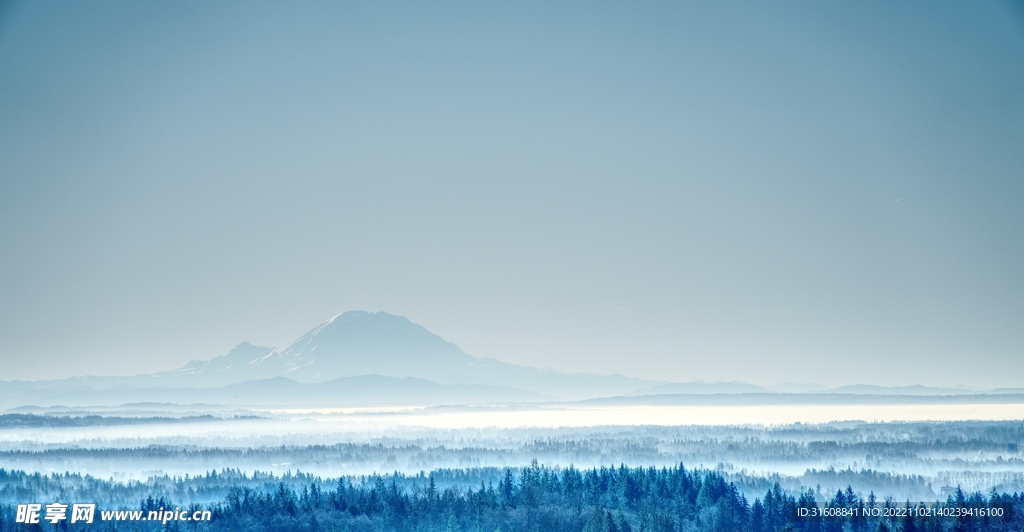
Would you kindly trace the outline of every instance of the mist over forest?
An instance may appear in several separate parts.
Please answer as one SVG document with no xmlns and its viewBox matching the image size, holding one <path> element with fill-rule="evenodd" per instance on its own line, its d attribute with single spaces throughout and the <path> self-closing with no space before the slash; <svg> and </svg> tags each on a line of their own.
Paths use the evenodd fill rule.
<svg viewBox="0 0 1024 532">
<path fill-rule="evenodd" d="M 495 2 L 179 1 L 167 2 L 0 0 L 0 532 L 1023 532 L 1024 509 L 1024 3 L 1020 0 L 836 2 L 807 1 Z"/>
<path fill-rule="evenodd" d="M 190 530 L 490 530 L 630 531 L 635 530 L 912 530 L 916 527 L 1004 530 L 1024 521 L 1023 394 L 1012 389 L 790 385 L 772 388 L 741 383 L 657 382 L 612 375 L 560 373 L 473 357 L 407 319 L 383 313 L 349 312 L 331 318 L 287 346 L 274 349 L 243 344 L 223 356 L 148 375 L 0 383 L 0 466 L 0 515 L 27 516 L 27 502 L 89 500 L 103 508 L 102 527 L 145 530 L 170 516 L 210 514 L 212 521 L 183 521 Z M 826 519 L 809 519 L 799 512 L 831 512 Z M 970 512 L 952 520 L 949 512 Z"/>
<path fill-rule="evenodd" d="M 409 476 L 400 472 L 331 478 L 302 472 L 279 474 L 224 469 L 194 476 L 151 476 L 144 481 L 104 480 L 72 473 L 43 475 L 0 469 L 0 519 L 24 519 L 24 500 L 86 501 L 110 509 L 99 512 L 100 530 L 155 530 L 169 523 L 172 530 L 318 530 L 322 527 L 345 530 L 558 530 L 592 532 L 630 532 L 634 530 L 750 530 L 761 531 L 804 530 L 820 531 L 919 530 L 1017 530 L 1024 521 L 1024 496 L 992 489 L 987 493 L 947 487 L 945 497 L 899 499 L 846 488 L 783 486 L 778 477 L 750 477 L 683 465 L 656 467 L 549 467 L 534 459 L 527 466 L 442 468 Z M 873 474 L 872 485 L 891 491 L 907 476 Z M 857 475 L 809 472 L 809 480 L 853 480 Z M 358 449 L 327 449 L 325 454 L 356 456 Z M 87 523 L 63 525 L 64 529 L 83 530 Z M 129 454 L 149 455 L 152 449 Z M 205 521 L 194 518 L 203 514 L 210 516 Z"/>
<path fill-rule="evenodd" d="M 1024 423 L 1016 421 L 906 422 L 879 423 L 845 422 L 767 426 L 612 426 L 508 429 L 480 428 L 379 427 L 327 431 L 304 415 L 276 416 L 111 418 L 102 416 L 54 416 L 7 414 L 0 417 L 0 461 L 7 469 L 46 474 L 71 472 L 124 481 L 164 476 L 199 476 L 228 467 L 241 472 L 280 475 L 304 473 L 325 477 L 398 473 L 410 475 L 441 469 L 519 468 L 535 460 L 548 467 L 668 467 L 677 465 L 716 470 L 741 486 L 761 489 L 765 482 L 778 482 L 786 489 L 814 488 L 828 491 L 851 486 L 857 491 L 925 501 L 959 487 L 974 491 L 1024 491 L 1024 456 L 1019 444 L 1024 438 Z M 113 423 L 126 420 L 146 424 L 147 430 L 132 437 L 103 433 Z M 156 431 L 161 428 L 180 432 L 179 436 L 161 436 Z M 182 429 L 189 425 L 204 430 L 190 434 Z M 100 432 L 80 432 L 83 427 L 96 427 Z"/>
</svg>

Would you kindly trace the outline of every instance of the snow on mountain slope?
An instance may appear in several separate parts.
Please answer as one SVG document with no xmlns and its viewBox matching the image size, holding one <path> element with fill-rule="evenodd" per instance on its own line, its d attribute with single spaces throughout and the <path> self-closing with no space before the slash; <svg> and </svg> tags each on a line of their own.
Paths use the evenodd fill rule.
<svg viewBox="0 0 1024 532">
<path fill-rule="evenodd" d="M 260 348 L 244 342 L 227 355 L 207 361 L 193 361 L 181 367 L 156 374 L 167 382 L 187 380 L 190 385 L 220 385 L 281 376 L 303 383 L 318 383 L 340 378 L 372 374 L 401 378 L 411 377 L 446 384 L 490 385 L 521 389 L 567 399 L 574 399 L 621 394 L 658 384 L 616 375 L 569 374 L 506 363 L 493 359 L 471 357 L 454 344 L 403 317 L 380 312 L 351 311 L 336 316 L 319 325 L 288 345 L 276 349 Z"/>
<path fill-rule="evenodd" d="M 375 375 L 393 378 L 391 385 L 404 386 L 411 382 L 399 379 L 420 379 L 443 385 L 482 386 L 531 392 L 517 397 L 548 397 L 571 400 L 621 395 L 662 384 L 618 375 L 572 374 L 506 363 L 492 358 L 477 358 L 464 353 L 459 347 L 403 317 L 380 312 L 351 311 L 335 316 L 314 328 L 289 344 L 279 348 L 260 347 L 244 342 L 225 355 L 208 360 L 193 360 L 179 367 L 151 374 L 122 377 L 102 377 L 92 376 L 50 381 L 26 382 L 0 382 L 0 404 L 28 404 L 56 393 L 82 392 L 83 401 L 92 391 L 166 388 L 173 389 L 217 388 L 242 383 L 283 377 L 300 384 L 318 384 L 339 379 Z"/>
</svg>

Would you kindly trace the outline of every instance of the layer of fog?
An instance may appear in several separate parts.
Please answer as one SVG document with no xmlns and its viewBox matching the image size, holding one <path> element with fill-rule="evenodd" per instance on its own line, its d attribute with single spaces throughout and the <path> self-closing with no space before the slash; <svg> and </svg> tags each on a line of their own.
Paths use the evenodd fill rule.
<svg viewBox="0 0 1024 532">
<path fill-rule="evenodd" d="M 850 484 L 859 490 L 923 500 L 958 485 L 971 490 L 1024 491 L 1024 423 L 1020 405 L 944 405 L 939 421 L 929 418 L 931 405 L 876 408 L 867 404 L 848 414 L 832 406 L 833 417 L 861 413 L 871 420 L 814 422 L 822 411 L 801 405 L 790 407 L 674 407 L 545 409 L 529 408 L 458 408 L 363 410 L 320 412 L 219 412 L 214 419 L 68 427 L 21 427 L 0 429 L 0 462 L 5 468 L 44 473 L 74 472 L 121 480 L 142 479 L 157 475 L 192 476 L 227 468 L 245 472 L 262 471 L 279 475 L 300 471 L 324 477 L 396 472 L 411 474 L 443 468 L 498 468 L 522 466 L 535 459 L 544 465 L 583 468 L 607 466 L 685 466 L 720 470 L 754 493 L 775 480 L 792 489 L 806 486 L 828 490 Z M 149 415 L 153 412 L 134 411 L 117 414 Z M 894 413 L 906 419 L 893 420 Z"/>
</svg>

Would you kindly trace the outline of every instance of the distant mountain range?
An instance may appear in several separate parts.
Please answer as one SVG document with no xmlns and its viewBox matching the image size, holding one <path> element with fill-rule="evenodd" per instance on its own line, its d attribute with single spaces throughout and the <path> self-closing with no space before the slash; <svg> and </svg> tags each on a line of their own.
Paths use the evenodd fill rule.
<svg viewBox="0 0 1024 532">
<path fill-rule="evenodd" d="M 666 383 L 624 394 L 630 396 L 637 396 L 667 394 L 751 394 L 755 393 L 796 394 L 819 394 L 886 395 L 917 395 L 924 396 L 947 395 L 968 395 L 982 392 L 991 393 L 1021 393 L 1023 389 L 1004 389 L 980 391 L 962 387 L 930 387 L 918 385 L 903 386 L 853 385 L 830 388 L 823 385 L 810 383 L 806 384 L 786 383 L 773 386 L 759 386 L 741 382 L 712 382 L 694 381 L 686 383 Z"/>
<path fill-rule="evenodd" d="M 0 382 L 0 408 L 28 405 L 102 406 L 144 401 L 159 402 L 265 406 L 335 406 L 465 404 L 578 400 L 622 396 L 630 397 L 679 395 L 799 393 L 804 394 L 909 395 L 953 395 L 978 393 L 964 388 L 894 387 L 859 385 L 832 389 L 818 384 L 785 384 L 767 387 L 738 382 L 706 382 L 672 383 L 651 381 L 622 376 L 559 372 L 470 356 L 455 345 L 401 316 L 354 311 L 336 315 L 282 348 L 259 347 L 243 342 L 225 355 L 208 360 L 194 360 L 176 369 L 129 377 L 84 377 L 40 382 Z M 1021 390 L 998 390 L 1009 393 Z"/>
<path fill-rule="evenodd" d="M 571 400 L 620 395 L 661 383 L 615 375 L 566 373 L 506 363 L 495 359 L 473 357 L 463 352 L 460 348 L 401 316 L 354 311 L 336 315 L 287 345 L 276 349 L 243 342 L 225 355 L 208 360 L 193 360 L 180 367 L 152 374 L 123 377 L 85 377 L 39 382 L 0 382 L 0 407 L 35 405 L 93 406 L 145 401 L 270 406 L 277 405 L 301 406 L 396 405 L 423 405 L 449 403 L 486 403 Z"/>
<path fill-rule="evenodd" d="M 313 407 L 419 406 L 434 404 L 475 404 L 556 401 L 554 397 L 518 389 L 493 386 L 463 385 L 445 385 L 421 379 L 388 377 L 377 375 L 366 375 L 355 377 L 346 377 L 320 383 L 301 383 L 282 377 L 252 380 L 219 387 L 120 387 L 105 389 L 82 387 L 66 390 L 54 389 L 22 395 L 21 404 L 39 404 L 83 407 L 96 405 L 109 406 L 140 402 L 213 405 L 275 409 Z"/>
<path fill-rule="evenodd" d="M 354 311 L 335 316 L 284 347 L 273 349 L 243 343 L 224 356 L 207 361 L 192 361 L 181 367 L 152 375 L 155 382 L 209 386 L 215 386 L 276 377 L 285 377 L 301 383 L 323 383 L 337 379 L 371 375 L 422 379 L 445 385 L 474 385 L 516 389 L 532 392 L 534 397 L 545 396 L 549 399 L 574 399 L 623 394 L 658 383 L 618 375 L 570 374 L 507 363 L 491 358 L 477 358 L 464 353 L 460 348 L 405 318 L 381 312 L 373 313 Z"/>
</svg>

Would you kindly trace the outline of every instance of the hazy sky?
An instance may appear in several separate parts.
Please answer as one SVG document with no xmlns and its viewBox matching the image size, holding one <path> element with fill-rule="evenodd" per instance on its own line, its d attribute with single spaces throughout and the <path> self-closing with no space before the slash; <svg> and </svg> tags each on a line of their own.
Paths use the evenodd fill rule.
<svg viewBox="0 0 1024 532">
<path fill-rule="evenodd" d="M 1024 9 L 1008 2 L 882 2 L 560 3 L 26 2 L 0 9 L 0 380 L 149 372 L 223 354 L 240 341 L 281 346 L 338 312 L 358 309 L 402 314 L 478 356 L 569 371 L 615 372 L 656 379 L 786 382 L 1024 386 Z"/>
</svg>

